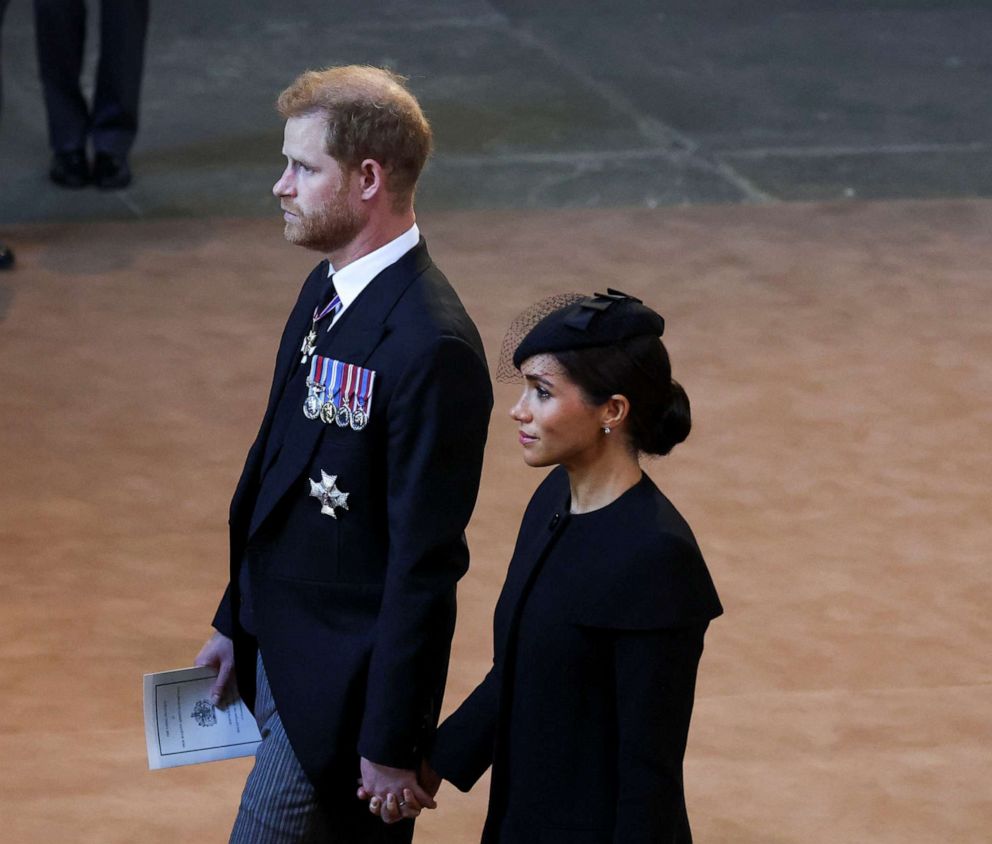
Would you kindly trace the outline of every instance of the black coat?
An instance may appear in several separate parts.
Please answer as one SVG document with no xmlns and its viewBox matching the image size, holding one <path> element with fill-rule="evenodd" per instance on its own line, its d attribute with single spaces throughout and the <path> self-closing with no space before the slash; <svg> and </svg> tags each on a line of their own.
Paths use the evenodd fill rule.
<svg viewBox="0 0 992 844">
<path fill-rule="evenodd" d="M 415 768 L 435 727 L 444 686 L 454 622 L 456 582 L 468 568 L 468 552 L 463 533 L 476 499 L 493 396 L 480 336 L 448 282 L 431 261 L 424 241 L 379 274 L 360 294 L 329 331 L 320 330 L 316 353 L 376 372 L 368 424 L 360 431 L 304 416 L 306 388 L 300 374 L 300 345 L 327 282 L 327 262 L 319 264 L 305 282 L 280 343 L 268 406 L 233 499 L 230 516 L 230 582 L 213 625 L 234 640 L 238 686 L 249 707 L 254 703 L 256 649 L 260 649 L 278 710 L 295 753 L 320 793 L 353 797 L 359 755 L 393 767 Z M 310 479 L 320 481 L 322 470 L 337 477 L 337 488 L 349 494 L 348 509 L 336 509 L 336 519 L 321 513 L 321 501 L 311 496 Z M 250 637 L 239 624 L 241 565 L 249 565 L 255 635 Z M 282 450 L 266 448 L 274 417 L 287 420 Z"/>
<path fill-rule="evenodd" d="M 465 702 L 440 726 L 430 758 L 435 770 L 462 790 L 468 790 L 492 763 L 493 769 L 489 808 L 483 839 L 486 844 L 683 844 L 691 840 L 682 787 L 682 765 L 704 632 L 709 621 L 723 611 L 690 527 L 647 476 L 608 507 L 583 515 L 570 515 L 567 473 L 559 467 L 542 483 L 527 508 L 495 616 L 493 669 Z"/>
</svg>

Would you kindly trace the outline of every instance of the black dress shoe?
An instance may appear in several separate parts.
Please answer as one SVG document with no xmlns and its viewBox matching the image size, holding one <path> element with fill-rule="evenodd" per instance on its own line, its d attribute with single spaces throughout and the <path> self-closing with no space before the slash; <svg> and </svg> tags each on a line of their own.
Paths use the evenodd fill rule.
<svg viewBox="0 0 992 844">
<path fill-rule="evenodd" d="M 4 244 L 0 243 L 0 270 L 5 270 L 13 267 L 15 260 L 13 251 Z"/>
<path fill-rule="evenodd" d="M 132 174 L 126 156 L 97 152 L 95 158 L 93 174 L 94 180 L 100 189 L 120 189 L 129 185 L 132 179 Z"/>
<path fill-rule="evenodd" d="M 54 154 L 49 175 L 52 182 L 63 187 L 72 188 L 83 188 L 90 182 L 90 173 L 88 163 L 85 154 L 81 149 L 67 152 L 58 152 Z"/>
</svg>

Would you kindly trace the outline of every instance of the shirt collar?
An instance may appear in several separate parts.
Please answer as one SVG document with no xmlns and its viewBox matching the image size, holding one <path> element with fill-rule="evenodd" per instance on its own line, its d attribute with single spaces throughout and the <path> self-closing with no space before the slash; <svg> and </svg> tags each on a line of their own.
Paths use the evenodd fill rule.
<svg viewBox="0 0 992 844">
<path fill-rule="evenodd" d="M 374 278 L 385 269 L 396 262 L 419 243 L 420 231 L 415 222 L 408 230 L 393 240 L 373 251 L 359 258 L 338 271 L 329 263 L 328 275 L 334 275 L 334 288 L 342 303 L 342 312 L 351 304 Z"/>
</svg>

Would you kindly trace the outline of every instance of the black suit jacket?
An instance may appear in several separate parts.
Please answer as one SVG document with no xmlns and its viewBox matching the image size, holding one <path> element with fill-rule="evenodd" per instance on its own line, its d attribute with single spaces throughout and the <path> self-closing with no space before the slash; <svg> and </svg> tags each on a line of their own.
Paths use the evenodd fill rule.
<svg viewBox="0 0 992 844">
<path fill-rule="evenodd" d="M 674 507 L 647 476 L 608 507 L 585 516 L 569 516 L 568 475 L 559 467 L 540 485 L 527 509 L 494 618 L 494 666 L 483 682 L 441 726 L 429 757 L 435 770 L 462 790 L 468 790 L 489 766 L 493 766 L 489 810 L 483 838 L 485 844 L 685 844 L 691 841 L 682 788 L 682 764 L 692 707 L 696 672 L 707 623 L 723 611 L 691 530 Z"/>
<path fill-rule="evenodd" d="M 431 260 L 422 238 L 418 246 L 375 277 L 328 332 L 320 331 L 316 354 L 372 369 L 376 374 L 368 425 L 360 432 L 303 416 L 304 390 L 286 389 L 299 362 L 299 347 L 326 283 L 327 263 L 318 265 L 306 281 L 281 339 L 268 406 L 233 499 L 230 512 L 231 578 L 213 626 L 234 639 L 238 687 L 249 706 L 254 702 L 256 648 L 261 652 L 278 711 L 300 763 L 318 788 L 354 790 L 358 754 L 391 767 L 414 768 L 435 725 L 445 681 L 455 614 L 455 588 L 469 561 L 463 533 L 476 499 L 493 397 L 480 336 L 449 284 Z M 337 488 L 349 494 L 347 510 L 337 509 L 337 519 L 321 513 L 319 500 L 310 496 L 310 479 L 320 480 L 322 470 L 337 477 Z M 261 466 L 276 407 L 284 401 L 297 407 L 274 465 Z M 255 638 L 238 626 L 239 572 L 244 564 L 250 565 Z"/>
</svg>

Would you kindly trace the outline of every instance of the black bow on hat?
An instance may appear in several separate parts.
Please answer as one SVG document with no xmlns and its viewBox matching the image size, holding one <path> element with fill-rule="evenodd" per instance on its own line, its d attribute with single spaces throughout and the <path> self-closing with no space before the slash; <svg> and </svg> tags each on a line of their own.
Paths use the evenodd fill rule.
<svg viewBox="0 0 992 844">
<path fill-rule="evenodd" d="M 556 310 L 537 323 L 524 338 L 514 352 L 512 364 L 519 369 L 524 361 L 535 354 L 611 345 L 630 337 L 644 335 L 660 337 L 664 331 L 664 319 L 657 313 L 643 304 L 641 300 L 609 287 L 606 294 L 598 293 Z"/>
</svg>

